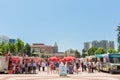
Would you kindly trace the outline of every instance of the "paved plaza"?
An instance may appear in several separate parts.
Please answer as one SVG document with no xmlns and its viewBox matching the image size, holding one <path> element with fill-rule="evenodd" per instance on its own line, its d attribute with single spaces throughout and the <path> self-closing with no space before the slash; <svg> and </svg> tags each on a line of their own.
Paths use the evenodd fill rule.
<svg viewBox="0 0 120 80">
<path fill-rule="evenodd" d="M 46 72 L 41 72 L 43 71 L 39 72 L 37 73 L 39 74 L 1 74 L 0 76 L 0 80 L 120 80 L 120 75 L 118 74 L 113 74 L 112 76 L 112 74 L 100 72 L 100 73 L 97 72 L 93 73 L 81 72 L 78 74 L 70 74 L 72 75 L 69 74 L 65 77 L 60 77 L 59 74 L 49 74 Z"/>
</svg>

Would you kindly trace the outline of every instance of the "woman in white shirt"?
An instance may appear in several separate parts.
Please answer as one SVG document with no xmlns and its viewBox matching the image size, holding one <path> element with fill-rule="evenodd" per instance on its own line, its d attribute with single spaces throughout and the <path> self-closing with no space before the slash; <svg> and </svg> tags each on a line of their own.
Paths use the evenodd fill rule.
<svg viewBox="0 0 120 80">
<path fill-rule="evenodd" d="M 45 70 L 45 68 L 46 64 L 44 60 L 42 63 L 42 68 L 44 72 Z"/>
</svg>

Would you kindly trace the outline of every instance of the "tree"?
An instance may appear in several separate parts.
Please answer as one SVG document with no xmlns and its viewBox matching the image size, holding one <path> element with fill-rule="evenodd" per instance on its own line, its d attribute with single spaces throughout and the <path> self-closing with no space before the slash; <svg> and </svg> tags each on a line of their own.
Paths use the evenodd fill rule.
<svg viewBox="0 0 120 80">
<path fill-rule="evenodd" d="M 84 53 L 88 51 L 84 49 L 83 50 L 82 48 L 82 53 Z"/>
<path fill-rule="evenodd" d="M 7 45 L 5 44 L 1 46 L 0 50 L 2 53 L 2 55 L 5 55 L 7 52 Z"/>
<path fill-rule="evenodd" d="M 1 44 L 0 42 L 0 52 L 3 54 L 1 55 L 5 55 L 9 50 L 9 46 L 7 42 L 6 45 L 3 41 Z"/>
<path fill-rule="evenodd" d="M 75 57 L 78 58 L 80 58 L 80 54 L 76 49 L 75 51 L 74 54 L 75 52 Z"/>
<path fill-rule="evenodd" d="M 95 52 L 95 54 L 104 54 L 108 52 L 103 48 L 98 48 Z"/>
<path fill-rule="evenodd" d="M 43 54 L 42 53 L 41 58 L 44 58 L 46 56 Z"/>
<path fill-rule="evenodd" d="M 112 48 L 109 48 L 107 52 L 110 53 L 119 53 L 117 51 Z"/>
<path fill-rule="evenodd" d="M 95 55 L 95 51 L 98 49 L 95 47 L 91 47 L 93 48 L 88 49 L 88 52 L 87 50 L 89 57 L 91 55 Z"/>
<path fill-rule="evenodd" d="M 16 53 L 23 53 L 24 46 L 24 42 L 18 38 L 16 41 L 15 47 L 16 45 Z"/>
<path fill-rule="evenodd" d="M 81 57 L 85 57 L 84 58 L 88 55 L 87 50 L 83 49 L 82 48 L 82 52 Z"/>
<path fill-rule="evenodd" d="M 117 31 L 118 32 L 117 36 L 118 48 L 118 52 L 120 52 L 120 25 L 118 25 L 117 28 L 116 32 Z"/>
<path fill-rule="evenodd" d="M 87 55 L 86 53 L 82 53 L 81 57 L 85 58 Z"/>
<path fill-rule="evenodd" d="M 24 47 L 24 53 L 28 55 L 28 56 L 32 56 L 31 49 L 30 45 L 27 43 L 26 44 Z"/>
<path fill-rule="evenodd" d="M 16 49 L 15 44 L 14 43 L 10 43 L 9 41 L 8 45 L 9 51 L 14 55 L 16 55 L 16 51 L 15 53 Z"/>
</svg>

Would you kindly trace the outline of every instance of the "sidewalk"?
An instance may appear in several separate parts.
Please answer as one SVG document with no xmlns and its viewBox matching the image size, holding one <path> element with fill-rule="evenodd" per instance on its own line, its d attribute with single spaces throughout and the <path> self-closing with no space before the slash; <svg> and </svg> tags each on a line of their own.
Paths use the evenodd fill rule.
<svg viewBox="0 0 120 80">
<path fill-rule="evenodd" d="M 36 71 L 39 73 L 35 74 L 14 74 L 8 75 L 10 74 L 0 75 L 0 80 L 120 80 L 119 78 L 115 78 L 120 76 L 118 75 L 112 75 L 107 73 L 99 72 L 90 73 L 86 72 L 79 72 L 78 74 L 74 73 L 75 74 L 69 74 L 65 77 L 60 77 L 59 74 L 51 74 L 49 73 L 48 75 L 47 71 L 43 72 L 44 71 Z M 115 76 L 117 77 L 114 77 Z"/>
</svg>

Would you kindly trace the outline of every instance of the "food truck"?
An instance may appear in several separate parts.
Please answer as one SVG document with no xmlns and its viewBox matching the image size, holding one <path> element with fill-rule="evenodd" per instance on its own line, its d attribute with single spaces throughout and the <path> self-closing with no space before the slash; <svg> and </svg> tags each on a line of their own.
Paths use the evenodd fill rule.
<svg viewBox="0 0 120 80">
<path fill-rule="evenodd" d="M 100 66 L 100 70 L 110 72 L 111 74 L 116 72 L 120 73 L 120 54 L 116 53 L 117 54 L 113 53 L 110 53 L 106 54 L 99 54 L 95 55 L 95 58 L 100 61 L 101 65 Z"/>
<path fill-rule="evenodd" d="M 20 69 L 20 63 L 22 62 L 22 58 L 17 56 L 8 57 L 8 58 L 5 56 L 0 56 L 0 73 L 4 73 L 13 74 L 13 70 L 14 64 L 15 66 L 15 71 L 14 72 L 18 72 L 18 69 Z"/>
</svg>

